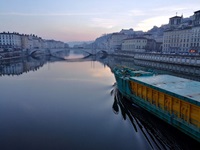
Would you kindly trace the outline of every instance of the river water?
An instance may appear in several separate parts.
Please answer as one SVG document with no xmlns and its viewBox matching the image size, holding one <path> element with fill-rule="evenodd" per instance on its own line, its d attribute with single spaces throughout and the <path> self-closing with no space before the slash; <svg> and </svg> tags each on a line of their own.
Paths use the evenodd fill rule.
<svg viewBox="0 0 200 150">
<path fill-rule="evenodd" d="M 116 88 L 114 76 L 110 68 L 116 61 L 112 58 L 103 58 L 105 57 L 95 58 L 77 59 L 85 56 L 79 53 L 70 52 L 65 58 L 67 60 L 58 59 L 44 56 L 39 58 L 25 58 L 18 60 L 14 60 L 7 62 L 1 62 L 0 71 L 0 121 L 0 149 L 5 150 L 9 149 L 14 150 L 37 150 L 41 149 L 66 150 L 101 150 L 110 149 L 114 150 L 145 149 L 194 149 L 194 145 L 199 148 L 199 143 L 181 133 L 167 124 L 126 100 L 121 95 Z"/>
</svg>

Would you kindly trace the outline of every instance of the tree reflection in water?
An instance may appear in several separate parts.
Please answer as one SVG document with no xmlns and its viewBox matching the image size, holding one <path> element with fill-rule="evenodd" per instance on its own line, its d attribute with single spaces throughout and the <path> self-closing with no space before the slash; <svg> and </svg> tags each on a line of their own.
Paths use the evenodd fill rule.
<svg viewBox="0 0 200 150">
<path fill-rule="evenodd" d="M 168 124 L 156 117 L 151 114 L 145 110 L 133 103 L 129 100 L 122 96 L 122 95 L 117 88 L 116 84 L 114 84 L 111 93 L 114 97 L 114 102 L 112 108 L 114 113 L 118 115 L 121 111 L 121 114 L 124 120 L 130 120 L 131 123 L 136 133 L 137 132 L 141 132 L 153 150 L 154 149 L 191 149 L 191 145 L 194 149 L 194 147 L 200 147 L 199 143 L 184 134 Z"/>
</svg>

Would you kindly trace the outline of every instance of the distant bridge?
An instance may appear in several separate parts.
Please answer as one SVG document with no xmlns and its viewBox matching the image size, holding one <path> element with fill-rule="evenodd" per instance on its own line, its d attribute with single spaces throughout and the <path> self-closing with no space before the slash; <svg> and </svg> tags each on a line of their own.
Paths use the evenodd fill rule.
<svg viewBox="0 0 200 150">
<path fill-rule="evenodd" d="M 96 61 L 98 59 L 102 59 L 106 58 L 107 54 L 107 53 L 103 51 L 99 51 L 98 53 L 94 52 L 96 53 L 91 53 L 90 49 L 89 51 L 88 51 L 84 49 L 85 50 L 75 49 L 69 49 L 72 50 L 77 50 L 81 52 L 82 53 L 86 53 L 88 54 L 81 58 L 65 58 L 65 55 L 62 55 L 62 53 L 51 53 L 51 56 L 55 58 L 54 59 L 58 60 L 58 61 L 73 62 L 77 62 L 92 61 Z"/>
<path fill-rule="evenodd" d="M 39 54 L 44 53 L 45 53 L 45 50 L 43 49 L 30 49 L 28 52 L 29 55 L 34 55 L 32 54 L 41 53 Z"/>
<path fill-rule="evenodd" d="M 94 55 L 90 55 L 90 54 L 86 56 L 81 58 L 72 58 L 68 59 L 61 56 L 51 55 L 54 59 L 56 61 L 72 62 L 79 62 L 92 61 L 96 61 L 96 56 Z"/>
<path fill-rule="evenodd" d="M 85 53 L 85 56 L 81 58 L 68 58 L 70 59 L 65 58 L 65 54 L 63 50 L 64 49 L 51 49 L 53 50 L 49 49 L 50 50 L 42 49 L 32 49 L 28 51 L 29 55 L 33 55 L 38 53 L 38 54 L 42 53 L 46 54 L 50 54 L 50 56 L 54 57 L 55 60 L 59 61 L 72 62 L 76 62 L 91 61 L 95 61 L 97 59 L 104 59 L 107 55 L 108 53 L 106 51 L 102 50 L 86 49 L 75 48 L 71 48 L 67 50 L 78 51 L 81 53 Z M 100 54 L 102 55 L 99 55 Z"/>
<path fill-rule="evenodd" d="M 59 48 L 54 48 L 50 49 L 30 49 L 28 52 L 29 55 L 32 55 L 37 53 L 42 54 L 46 54 L 59 53 L 64 51 L 67 49 Z"/>
<path fill-rule="evenodd" d="M 100 53 L 107 54 L 108 54 L 108 51 L 100 49 L 89 49 L 75 48 L 70 48 L 70 50 L 76 50 L 81 51 L 87 53 L 91 55 L 95 55 Z"/>
</svg>

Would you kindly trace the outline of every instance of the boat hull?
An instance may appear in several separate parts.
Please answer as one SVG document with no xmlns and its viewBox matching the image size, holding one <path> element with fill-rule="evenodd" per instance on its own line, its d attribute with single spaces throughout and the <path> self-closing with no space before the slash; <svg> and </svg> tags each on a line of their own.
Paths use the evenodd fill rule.
<svg viewBox="0 0 200 150">
<path fill-rule="evenodd" d="M 116 81 L 117 82 L 117 86 L 121 94 L 133 102 L 146 110 L 151 113 L 168 123 L 193 138 L 199 142 L 200 142 L 200 132 L 199 123 L 195 124 L 195 123 L 192 124 L 190 123 L 191 119 L 186 119 L 182 117 L 181 113 L 179 114 L 178 115 L 173 113 L 173 110 L 171 110 L 166 107 L 168 106 L 164 106 L 165 104 L 164 105 L 163 103 L 163 107 L 159 107 L 159 102 L 152 101 L 153 97 L 150 101 L 148 98 L 142 96 L 142 90 L 138 95 L 137 90 L 135 93 L 132 86 L 133 82 L 129 77 L 123 76 L 114 72 Z M 146 87 L 146 85 L 140 85 L 144 88 L 149 88 L 148 86 Z M 196 106 L 191 106 L 190 107 L 191 110 L 194 107 L 196 109 Z M 188 105 L 188 106 L 190 105 L 185 102 L 181 102 Z M 173 103 L 172 99 L 170 105 Z M 197 108 L 199 109 L 198 112 L 200 110 L 198 106 Z M 171 108 L 172 109 L 173 106 L 170 106 Z M 155 88 L 154 91 L 156 91 Z M 165 94 L 167 93 L 162 93 Z M 192 105 L 194 104 L 189 104 Z"/>
</svg>

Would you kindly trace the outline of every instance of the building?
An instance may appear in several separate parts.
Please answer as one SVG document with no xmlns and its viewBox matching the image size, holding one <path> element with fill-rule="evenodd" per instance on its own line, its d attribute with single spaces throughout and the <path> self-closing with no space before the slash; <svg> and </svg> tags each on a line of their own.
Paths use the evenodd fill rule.
<svg viewBox="0 0 200 150">
<path fill-rule="evenodd" d="M 192 53 L 200 53 L 200 26 L 198 25 L 199 26 L 194 26 L 191 30 L 191 39 L 190 37 L 191 40 L 189 52 Z"/>
<path fill-rule="evenodd" d="M 123 42 L 123 40 L 127 38 L 127 35 L 123 33 L 113 33 L 110 37 L 108 41 L 109 49 L 112 50 L 120 50 L 121 49 L 121 45 Z"/>
<path fill-rule="evenodd" d="M 168 30 L 164 32 L 163 41 L 163 52 L 170 53 L 181 53 L 179 52 L 183 53 L 188 52 L 188 51 L 190 48 L 191 33 L 191 29 L 190 27 L 188 28 L 173 30 Z"/>
<path fill-rule="evenodd" d="M 170 17 L 169 22 L 170 28 L 176 28 L 181 24 L 183 16 L 175 16 L 171 18 Z"/>
<path fill-rule="evenodd" d="M 28 50 L 29 49 L 33 49 L 34 48 L 33 37 L 32 35 L 23 35 L 21 36 L 22 44 L 22 49 Z"/>
<path fill-rule="evenodd" d="M 148 39 L 144 37 L 136 37 L 138 38 L 133 38 L 125 39 L 122 44 L 122 49 L 121 47 L 122 51 L 138 52 L 145 52 L 146 46 L 147 48 Z"/>
<path fill-rule="evenodd" d="M 15 33 L 3 32 L 4 33 L 0 33 L 0 48 L 7 49 L 7 50 L 20 49 L 22 45 L 21 40 L 21 35 L 19 33 Z"/>
<path fill-rule="evenodd" d="M 188 25 L 186 26 L 181 24 L 182 17 L 178 17 L 178 16 L 170 18 L 169 22 L 170 28 L 164 32 L 163 41 L 163 52 L 168 53 L 199 53 L 200 51 L 200 11 L 196 11 L 195 13 L 194 11 L 193 21 L 192 25 Z"/>
<path fill-rule="evenodd" d="M 123 29 L 118 33 L 123 33 L 127 35 L 132 35 L 136 34 L 134 30 L 131 28 L 129 29 Z"/>
<path fill-rule="evenodd" d="M 123 43 L 122 44 L 122 51 L 140 52 L 145 52 L 160 51 L 160 46 L 161 44 L 157 42 L 153 39 L 149 39 L 144 37 L 134 37 L 136 38 L 131 38 L 125 39 Z"/>
<path fill-rule="evenodd" d="M 193 25 L 196 26 L 200 26 L 200 10 L 195 12 L 194 11 L 194 16 Z"/>
<path fill-rule="evenodd" d="M 45 40 L 40 37 L 37 36 L 32 34 L 28 35 L 26 34 L 12 33 L 6 32 L 8 33 L 5 32 L 1 33 L 0 34 L 0 49 L 1 51 L 8 50 L 22 50 L 39 49 L 52 49 L 65 48 L 65 43 L 60 41 L 50 40 Z"/>
<path fill-rule="evenodd" d="M 65 43 L 60 41 L 50 40 L 44 40 L 44 47 L 42 48 L 51 49 L 56 49 L 61 48 L 65 48 Z"/>
</svg>

